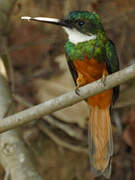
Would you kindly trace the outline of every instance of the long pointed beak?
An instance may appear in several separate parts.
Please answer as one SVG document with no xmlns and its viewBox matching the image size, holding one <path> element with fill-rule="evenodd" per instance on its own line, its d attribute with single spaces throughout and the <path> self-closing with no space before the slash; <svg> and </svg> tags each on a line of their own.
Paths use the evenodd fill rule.
<svg viewBox="0 0 135 180">
<path fill-rule="evenodd" d="M 21 19 L 31 21 L 29 20 L 36 21 L 46 23 L 48 23 L 62 26 L 66 27 L 70 27 L 70 24 L 66 21 L 63 19 L 50 18 L 42 17 L 36 17 L 22 16 Z"/>
</svg>

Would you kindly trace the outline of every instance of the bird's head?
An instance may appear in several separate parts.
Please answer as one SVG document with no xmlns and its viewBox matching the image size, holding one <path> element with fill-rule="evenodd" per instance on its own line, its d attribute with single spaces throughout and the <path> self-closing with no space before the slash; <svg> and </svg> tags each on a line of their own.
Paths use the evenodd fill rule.
<svg viewBox="0 0 135 180">
<path fill-rule="evenodd" d="M 103 30 L 103 29 L 99 15 L 95 12 L 91 12 L 93 13 L 86 11 L 74 11 L 70 13 L 69 13 L 67 17 L 64 19 L 66 20 L 64 20 L 67 25 L 68 28 L 68 25 L 70 29 L 75 29 L 80 32 L 87 35 L 92 35 L 90 34 L 96 35 L 98 32 Z"/>
<path fill-rule="evenodd" d="M 34 17 L 36 18 L 28 17 L 22 17 L 22 19 L 24 19 L 38 21 L 46 23 L 49 23 L 62 26 L 65 30 L 68 35 L 70 41 L 76 44 L 80 42 L 88 41 L 89 40 L 96 39 L 97 34 L 100 32 L 104 32 L 103 25 L 102 27 L 101 21 L 99 15 L 95 12 L 81 11 L 72 11 L 67 15 L 65 19 L 46 18 L 42 17 Z"/>
</svg>

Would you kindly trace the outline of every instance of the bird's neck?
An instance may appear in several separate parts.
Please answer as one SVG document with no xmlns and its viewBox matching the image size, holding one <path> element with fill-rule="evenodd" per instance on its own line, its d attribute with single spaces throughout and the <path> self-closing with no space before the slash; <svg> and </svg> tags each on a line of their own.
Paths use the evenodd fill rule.
<svg viewBox="0 0 135 180">
<path fill-rule="evenodd" d="M 103 60 L 105 45 L 107 39 L 104 35 L 103 37 L 101 34 L 95 38 L 82 42 L 80 42 L 76 44 L 72 42 L 69 40 L 66 42 L 65 47 L 66 54 L 69 59 L 73 61 L 79 59 L 79 60 L 83 60 L 85 56 L 86 57 L 89 59 L 91 58 L 95 58 L 100 61 L 102 61 Z"/>
</svg>

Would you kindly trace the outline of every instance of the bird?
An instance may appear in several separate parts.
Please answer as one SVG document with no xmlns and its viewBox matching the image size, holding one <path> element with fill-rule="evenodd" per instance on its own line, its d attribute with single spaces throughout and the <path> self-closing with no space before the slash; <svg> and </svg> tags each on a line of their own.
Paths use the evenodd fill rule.
<svg viewBox="0 0 135 180">
<path fill-rule="evenodd" d="M 101 78 L 102 82 L 105 83 L 106 76 L 120 70 L 119 69 L 119 61 L 116 50 L 115 45 L 109 38 L 106 33 L 102 24 L 100 16 L 96 12 L 82 11 L 76 10 L 69 13 L 64 19 L 60 19 L 43 17 L 33 17 L 23 16 L 22 19 L 37 21 L 61 26 L 64 29 L 68 36 L 67 40 L 64 47 L 68 66 L 71 73 L 76 86 L 75 91 L 79 96 L 79 87 L 80 87 L 93 82 Z M 106 90 L 98 94 L 88 98 L 85 100 L 90 108 L 88 127 L 88 148 L 90 163 L 91 170 L 95 177 L 102 175 L 107 178 L 110 178 L 111 174 L 111 164 L 113 153 L 113 140 L 111 124 L 111 108 L 119 97 L 119 86 L 117 86 L 112 89 Z"/>
</svg>

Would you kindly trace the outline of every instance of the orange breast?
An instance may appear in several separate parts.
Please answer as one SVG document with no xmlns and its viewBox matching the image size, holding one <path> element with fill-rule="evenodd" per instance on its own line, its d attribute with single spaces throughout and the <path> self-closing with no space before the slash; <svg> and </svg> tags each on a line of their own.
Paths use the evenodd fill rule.
<svg viewBox="0 0 135 180">
<path fill-rule="evenodd" d="M 74 63 L 75 68 L 78 74 L 77 84 L 80 86 L 82 86 L 95 81 L 102 77 L 103 75 L 107 75 L 108 73 L 105 62 L 104 61 L 100 63 L 96 60 L 92 58 L 93 59 L 90 59 L 84 58 L 84 60 L 75 60 Z M 88 104 L 92 106 L 97 106 L 103 109 L 109 106 L 112 102 L 112 89 L 108 90 L 107 90 L 99 94 L 92 97 L 88 98 Z"/>
</svg>

